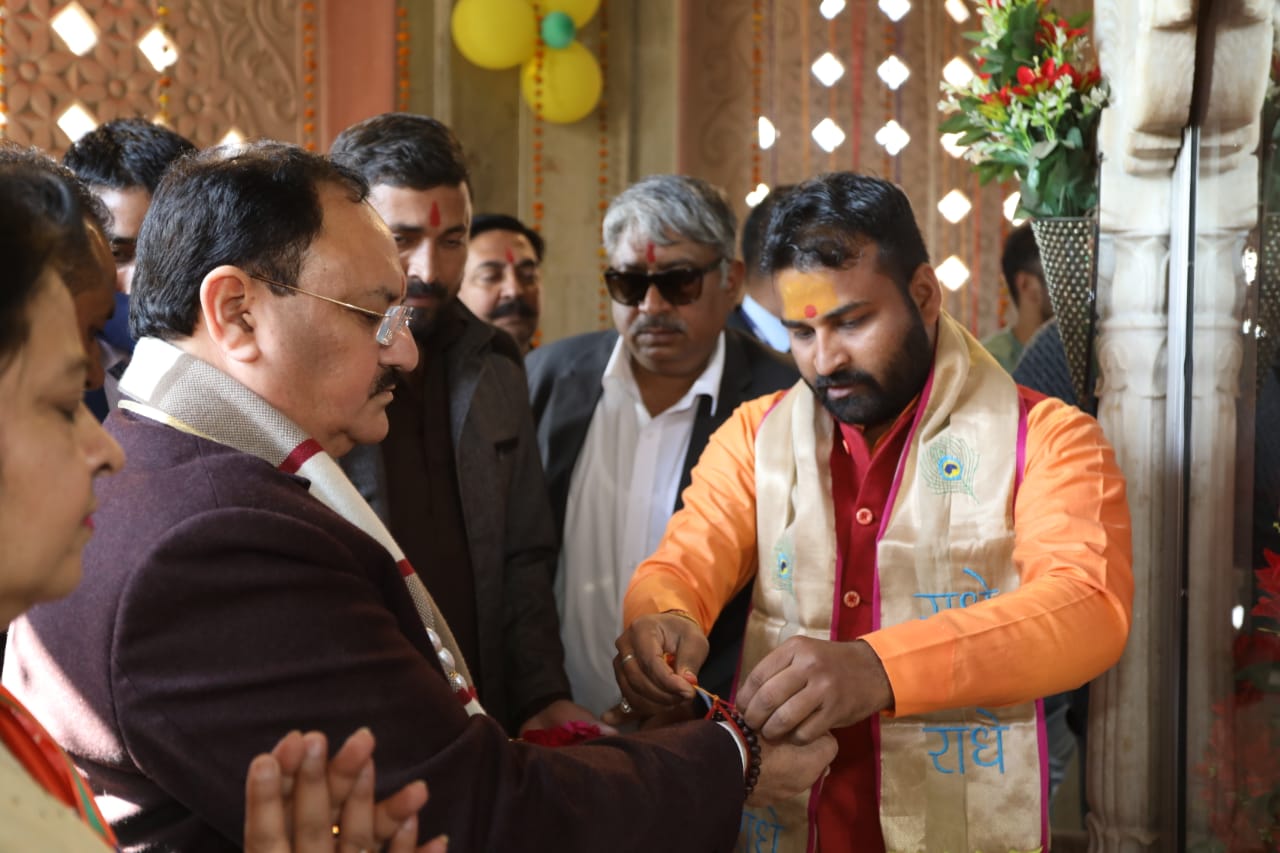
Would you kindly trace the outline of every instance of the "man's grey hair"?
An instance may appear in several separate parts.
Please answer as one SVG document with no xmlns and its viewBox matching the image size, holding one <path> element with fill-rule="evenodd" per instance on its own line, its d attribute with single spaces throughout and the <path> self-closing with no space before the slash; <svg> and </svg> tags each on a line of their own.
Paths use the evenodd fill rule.
<svg viewBox="0 0 1280 853">
<path fill-rule="evenodd" d="M 724 260 L 735 259 L 736 235 L 736 218 L 722 189 L 700 179 L 679 175 L 653 175 L 645 178 L 629 187 L 613 199 L 603 220 L 603 245 L 610 257 L 623 241 L 633 235 L 663 246 L 684 240 L 714 247 Z"/>
</svg>

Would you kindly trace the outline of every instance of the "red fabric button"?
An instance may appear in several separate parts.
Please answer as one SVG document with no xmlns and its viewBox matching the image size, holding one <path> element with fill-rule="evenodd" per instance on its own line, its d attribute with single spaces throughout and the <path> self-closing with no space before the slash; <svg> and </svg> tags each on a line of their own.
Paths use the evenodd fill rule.
<svg viewBox="0 0 1280 853">
<path fill-rule="evenodd" d="M 851 590 L 844 593 L 843 598 L 843 602 L 845 606 L 851 609 L 858 607 L 861 602 L 861 598 L 858 592 Z"/>
<path fill-rule="evenodd" d="M 858 524 L 865 526 L 870 525 L 874 520 L 874 514 L 871 509 L 862 506 L 855 514 L 855 519 Z"/>
</svg>

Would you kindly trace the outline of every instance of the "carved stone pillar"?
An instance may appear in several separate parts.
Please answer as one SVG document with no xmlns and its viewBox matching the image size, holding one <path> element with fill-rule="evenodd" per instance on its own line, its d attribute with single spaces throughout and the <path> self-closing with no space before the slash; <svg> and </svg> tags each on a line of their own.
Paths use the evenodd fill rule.
<svg viewBox="0 0 1280 853">
<path fill-rule="evenodd" d="M 1190 107 L 1196 52 L 1195 12 L 1192 1 L 1133 3 L 1122 0 L 1096 0 L 1095 10 L 1101 65 L 1113 87 L 1112 105 L 1104 114 L 1099 134 L 1103 160 L 1100 218 L 1103 241 L 1114 249 L 1114 269 L 1100 268 L 1099 304 L 1100 420 L 1126 476 L 1132 520 L 1135 588 L 1132 629 L 1126 651 L 1118 665 L 1095 681 L 1091 694 L 1086 788 L 1089 805 L 1090 850 L 1108 853 L 1138 853 L 1170 849 L 1173 781 L 1171 716 L 1177 648 L 1170 645 L 1177 601 L 1168 594 L 1165 485 L 1166 459 L 1167 293 L 1170 243 L 1171 175 Z"/>
<path fill-rule="evenodd" d="M 1241 330 L 1244 293 L 1240 254 L 1246 232 L 1256 221 L 1257 123 L 1266 79 L 1271 39 L 1271 0 L 1240 0 L 1213 4 L 1198 33 L 1195 4 L 1189 0 L 1098 0 L 1096 7 L 1103 68 L 1115 87 L 1114 105 L 1103 120 L 1102 230 L 1114 246 L 1115 270 L 1100 286 L 1100 353 L 1102 379 L 1099 417 L 1126 473 L 1133 517 L 1135 590 L 1133 631 L 1122 662 L 1096 682 L 1091 707 L 1087 790 L 1092 851 L 1173 850 L 1176 809 L 1177 676 L 1186 679 L 1186 755 L 1191 766 L 1203 759 L 1213 718 L 1212 705 L 1231 691 L 1230 659 L 1236 410 L 1243 346 Z M 1191 354 L 1189 468 L 1167 439 L 1166 424 L 1182 426 L 1182 411 L 1168 411 L 1165 391 L 1170 370 L 1176 384 L 1183 364 L 1168 364 L 1170 334 L 1184 334 L 1169 323 L 1168 264 L 1188 262 L 1185 256 L 1170 259 L 1170 221 L 1190 187 L 1173 182 L 1172 168 L 1189 122 L 1201 129 L 1196 193 Z M 1179 660 L 1179 559 L 1175 490 L 1188 483 L 1185 513 L 1188 579 L 1187 661 Z M 1193 779 L 1185 814 L 1190 844 L 1206 839 L 1207 817 Z M 1201 113 L 1192 115 L 1191 88 L 1199 73 Z M 1197 42 L 1208 62 L 1196 66 Z"/>
<path fill-rule="evenodd" d="M 1240 0 L 1214 4 L 1201 34 L 1211 61 L 1203 116 L 1196 117 L 1202 130 L 1196 199 L 1195 280 L 1192 349 L 1194 357 L 1192 377 L 1188 524 L 1188 609 L 1186 747 L 1190 767 L 1208 759 L 1209 738 L 1217 716 L 1214 707 L 1233 693 L 1231 608 L 1237 601 L 1238 580 L 1233 562 L 1234 538 L 1237 414 L 1244 344 L 1242 325 L 1246 291 L 1241 260 L 1246 233 L 1257 224 L 1258 142 L 1260 113 L 1268 75 L 1272 36 L 1272 0 Z M 1192 772 L 1187 795 L 1187 839 L 1190 847 L 1212 839 L 1208 808 L 1201 786 L 1228 784 Z"/>
</svg>

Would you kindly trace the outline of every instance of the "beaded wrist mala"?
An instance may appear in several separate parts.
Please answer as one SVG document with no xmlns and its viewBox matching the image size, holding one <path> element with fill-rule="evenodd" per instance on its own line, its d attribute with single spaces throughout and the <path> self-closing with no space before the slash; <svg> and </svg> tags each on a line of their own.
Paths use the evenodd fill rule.
<svg viewBox="0 0 1280 853">
<path fill-rule="evenodd" d="M 722 699 L 718 696 L 700 687 L 695 686 L 695 690 L 708 702 L 709 708 L 704 718 L 713 722 L 724 722 L 734 731 L 744 746 L 747 756 L 745 772 L 745 796 L 749 798 L 758 781 L 761 767 L 761 749 L 756 732 L 748 726 L 743 716 L 734 705 Z"/>
</svg>

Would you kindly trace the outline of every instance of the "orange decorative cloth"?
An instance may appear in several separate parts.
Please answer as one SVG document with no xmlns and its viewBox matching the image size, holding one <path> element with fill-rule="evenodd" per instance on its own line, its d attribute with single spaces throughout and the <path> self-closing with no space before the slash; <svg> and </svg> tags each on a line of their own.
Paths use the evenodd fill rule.
<svg viewBox="0 0 1280 853">
<path fill-rule="evenodd" d="M 81 821 L 100 838 L 104 845 L 111 849 L 118 849 L 117 841 L 110 827 L 97 808 L 93 794 L 69 758 L 29 711 L 4 688 L 0 686 L 0 743 L 30 775 L 39 786 L 79 816 Z"/>
</svg>

